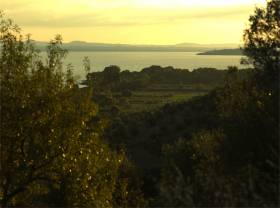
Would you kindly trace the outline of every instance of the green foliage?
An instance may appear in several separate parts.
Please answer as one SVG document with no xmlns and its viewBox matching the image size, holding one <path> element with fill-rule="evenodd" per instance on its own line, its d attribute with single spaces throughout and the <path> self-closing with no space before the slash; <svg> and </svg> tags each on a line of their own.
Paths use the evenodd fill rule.
<svg viewBox="0 0 280 208">
<path fill-rule="evenodd" d="M 113 120 L 107 128 L 105 132 L 105 138 L 107 138 L 111 146 L 116 149 L 125 148 L 126 151 L 129 158 L 131 158 L 139 169 L 139 173 L 144 182 L 143 189 L 146 195 L 155 198 L 151 203 L 152 206 L 165 206 L 165 203 L 160 199 L 159 201 L 157 195 L 159 194 L 158 190 L 161 168 L 165 167 L 165 160 L 162 151 L 162 145 L 171 144 L 179 138 L 188 138 L 202 129 L 207 129 L 216 128 L 218 124 L 216 112 L 214 105 L 213 95 L 209 95 L 202 97 L 194 98 L 188 102 L 177 103 L 169 104 L 152 112 L 144 112 L 126 115 L 121 115 L 119 119 Z M 185 155 L 174 160 L 181 161 L 187 168 L 188 159 L 189 155 Z M 175 179 L 170 178 L 170 182 L 173 183 Z M 178 188 L 180 188 L 181 182 L 178 182 Z M 160 187 L 164 190 L 164 186 Z M 166 206 L 168 206 L 167 201 Z"/>
<path fill-rule="evenodd" d="M 169 201 L 167 206 L 171 206 L 173 203 L 177 206 L 221 206 L 221 197 L 217 197 L 222 194 L 221 189 L 223 184 L 219 184 L 222 179 L 221 174 L 222 170 L 221 159 L 219 155 L 221 142 L 223 141 L 224 136 L 220 129 L 212 132 L 204 131 L 195 134 L 191 140 L 180 139 L 173 144 L 164 146 L 164 153 L 167 163 L 162 170 L 161 177 L 160 201 L 165 201 L 166 199 Z M 175 179 L 175 187 L 174 185 L 174 181 Z"/>
<path fill-rule="evenodd" d="M 118 181 L 116 186 L 116 190 L 117 190 L 114 194 L 114 202 L 113 207 L 148 207 L 148 202 L 145 198 L 142 192 L 141 188 L 143 184 L 142 183 L 139 177 L 137 172 L 137 168 L 129 161 L 125 158 L 120 169 L 118 177 Z"/>
<path fill-rule="evenodd" d="M 115 65 L 107 67 L 106 67 L 103 72 L 102 74 L 103 76 L 104 87 L 107 84 L 109 84 L 111 90 L 113 90 L 119 82 L 120 80 L 120 68 L 117 66 L 113 66 Z"/>
<path fill-rule="evenodd" d="M 205 94 L 215 87 L 223 85 L 227 72 L 226 70 L 219 70 L 211 68 L 202 68 L 196 69 L 191 72 L 189 70 L 175 69 L 172 67 L 168 67 L 152 66 L 144 69 L 140 72 L 131 72 L 127 70 L 120 72 L 120 68 L 116 66 L 110 66 L 105 68 L 103 72 L 97 72 L 89 73 L 84 83 L 95 88 L 93 98 L 101 107 L 103 112 L 110 117 L 110 113 L 111 109 L 110 102 L 104 102 L 104 98 L 106 97 L 112 100 L 112 105 L 117 105 L 122 113 L 131 113 L 145 111 L 151 111 L 163 106 L 168 103 L 185 101 L 195 96 L 199 96 Z M 244 70 L 238 70 L 237 67 L 231 67 L 236 69 L 236 77 L 245 78 L 247 74 Z"/>
<path fill-rule="evenodd" d="M 61 48 L 62 42 L 61 36 L 56 36 L 48 45 L 46 62 L 42 61 L 37 50 L 35 51 L 30 38 L 25 39 L 21 36 L 20 31 L 11 21 L 5 19 L 1 14 L 1 52 L 0 63 L 1 75 L 1 151 L 0 198 L 1 206 L 71 206 L 110 207 L 116 204 L 116 196 L 120 192 L 119 187 L 124 187 L 125 192 L 130 193 L 134 186 L 127 187 L 126 183 L 120 172 L 125 166 L 125 156 L 111 151 L 101 138 L 100 133 L 104 130 L 103 122 L 96 122 L 97 107 L 91 100 L 92 90 L 88 88 L 81 90 L 75 85 L 71 66 L 66 67 L 68 72 L 64 73 L 63 64 L 63 59 L 66 55 L 66 51 Z M 133 194 L 126 197 L 126 206 L 138 206 Z M 142 204 L 145 202 L 138 191 L 138 197 Z M 88 61 L 85 60 L 85 67 L 88 71 Z M 122 202 L 118 202 L 118 206 L 122 206 Z M 130 177 L 129 173 L 126 177 Z"/>
<path fill-rule="evenodd" d="M 89 74 L 85 83 L 103 86 L 103 91 L 108 88 L 114 91 L 121 91 L 127 89 L 134 91 L 141 90 L 149 89 L 153 89 L 157 88 L 161 86 L 167 85 L 171 88 L 175 88 L 179 90 L 179 88 L 183 86 L 184 87 L 180 89 L 192 89 L 198 86 L 203 86 L 203 89 L 206 90 L 212 89 L 215 87 L 220 86 L 224 83 L 224 79 L 226 74 L 226 70 L 219 70 L 212 68 L 202 68 L 196 69 L 191 72 L 186 69 L 176 69 L 172 67 L 167 67 L 153 66 L 146 68 L 139 72 L 130 72 L 127 70 L 120 72 L 120 68 L 116 66 L 110 66 L 105 68 L 103 72 L 94 72 Z M 238 74 L 242 74 L 245 72 L 241 69 Z"/>
<path fill-rule="evenodd" d="M 177 204 L 182 207 L 187 202 L 196 206 L 213 206 L 217 207 L 240 206 L 260 207 L 273 206 L 279 206 L 279 163 L 279 87 L 279 43 L 279 15 L 280 1 L 269 1 L 266 9 L 256 9 L 255 15 L 250 18 L 250 26 L 245 32 L 245 51 L 254 65 L 254 69 L 249 72 L 246 79 L 242 80 L 237 76 L 236 69 L 229 67 L 226 86 L 216 89 L 215 96 L 217 113 L 219 117 L 222 134 L 215 132 L 208 133 L 203 131 L 195 135 L 191 141 L 179 140 L 176 144 L 164 147 L 167 154 L 166 162 L 173 162 L 162 170 L 161 185 L 161 193 L 162 200 L 168 199 L 170 204 Z M 182 187 L 177 185 L 176 180 L 180 175 Z M 178 198 L 169 196 L 181 196 L 179 205 Z M 184 189 L 187 195 L 181 194 Z"/>
<path fill-rule="evenodd" d="M 254 64 L 255 76 L 256 79 L 255 84 L 269 91 L 271 88 L 275 89 L 279 88 L 278 84 L 279 80 L 280 58 L 280 17 L 280 5 L 279 0 L 268 0 L 267 5 L 265 9 L 261 8 L 256 8 L 255 13 L 249 19 L 250 23 L 249 27 L 245 30 L 244 35 L 244 42 L 245 40 L 244 49 L 245 54 L 250 59 L 248 60 Z"/>
<path fill-rule="evenodd" d="M 245 42 L 244 49 L 246 54 L 253 63 L 255 67 L 245 81 L 236 81 L 226 85 L 224 89 L 220 91 L 219 100 L 220 115 L 224 119 L 225 127 L 229 131 L 234 132 L 233 129 L 239 129 L 236 132 L 231 134 L 229 141 L 229 148 L 241 146 L 239 153 L 241 161 L 253 160 L 255 162 L 263 163 L 265 158 L 269 160 L 274 160 L 274 163 L 277 163 L 276 158 L 272 155 L 271 148 L 279 146 L 279 77 L 280 65 L 279 58 L 280 36 L 279 38 L 280 27 L 279 23 L 280 15 L 280 1 L 268 1 L 266 9 L 257 8 L 254 15 L 249 18 L 250 24 L 249 28 L 245 30 L 244 38 Z M 241 141 L 244 145 L 239 145 Z"/>
<path fill-rule="evenodd" d="M 91 65 L 89 57 L 84 57 L 83 61 L 84 69 L 87 75 L 88 74 L 89 74 L 91 69 Z"/>
</svg>

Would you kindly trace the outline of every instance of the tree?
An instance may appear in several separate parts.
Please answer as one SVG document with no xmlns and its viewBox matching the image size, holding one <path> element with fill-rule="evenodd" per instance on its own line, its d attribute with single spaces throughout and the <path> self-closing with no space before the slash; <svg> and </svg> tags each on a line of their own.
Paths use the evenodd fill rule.
<svg viewBox="0 0 280 208">
<path fill-rule="evenodd" d="M 280 4 L 279 0 L 268 0 L 267 3 L 266 9 L 262 8 L 256 8 L 254 15 L 250 16 L 249 21 L 249 27 L 245 30 L 244 35 L 244 54 L 248 57 L 250 62 L 254 65 L 255 76 L 257 84 L 268 90 L 270 90 L 278 88 L 280 64 Z"/>
<path fill-rule="evenodd" d="M 84 57 L 83 61 L 84 69 L 87 76 L 90 72 L 91 68 L 90 60 L 89 57 Z"/>
<path fill-rule="evenodd" d="M 201 207 L 208 206 L 225 206 L 229 204 L 232 206 L 231 202 L 225 196 L 228 187 L 225 187 L 225 176 L 223 173 L 222 159 L 220 155 L 220 151 L 221 145 L 224 139 L 224 133 L 220 130 L 214 130 L 210 132 L 206 131 L 202 131 L 196 134 L 190 139 L 179 139 L 174 144 L 163 146 L 166 163 L 169 165 L 165 165 L 161 173 L 160 190 L 160 195 L 161 201 L 164 201 L 168 206 L 197 206 Z"/>
<path fill-rule="evenodd" d="M 161 180 L 163 199 L 171 204 L 176 204 L 180 195 L 180 205 L 189 201 L 198 206 L 224 206 L 275 207 L 279 206 L 279 102 L 280 38 L 280 0 L 267 1 L 267 9 L 257 8 L 255 14 L 251 16 L 249 28 L 245 30 L 244 38 L 245 42 L 244 50 L 254 68 L 249 71 L 247 79 L 241 79 L 237 76 L 235 68 L 230 67 L 226 78 L 226 85 L 222 88 L 216 89 L 213 94 L 215 98 L 220 122 L 219 127 L 222 131 L 203 132 L 198 133 L 191 140 L 179 141 L 167 149 L 168 160 L 174 163 L 174 168 L 170 165 L 164 169 Z M 178 175 L 182 185 L 178 186 L 176 182 Z"/>
<path fill-rule="evenodd" d="M 280 1 L 276 0 L 272 0 L 267 2 L 266 8 L 256 8 L 255 14 L 251 16 L 249 20 L 250 24 L 244 33 L 244 51 L 253 67 L 246 80 L 237 80 L 229 84 L 219 91 L 218 105 L 223 122 L 223 127 L 227 135 L 227 141 L 223 147 L 224 152 L 223 156 L 230 171 L 246 170 L 240 177 L 240 181 L 246 181 L 246 176 L 250 175 L 251 185 L 254 184 L 255 190 L 247 189 L 250 195 L 259 198 L 252 198 L 250 203 L 258 203 L 262 206 L 268 203 L 270 207 L 278 204 L 279 187 L 275 185 L 279 179 L 279 168 L 275 168 L 279 163 L 279 98 L 280 44 Z M 244 201 L 250 198 L 243 197 Z"/>
<path fill-rule="evenodd" d="M 120 68 L 118 66 L 112 65 L 113 66 L 106 67 L 102 73 L 103 73 L 104 83 L 110 86 L 115 84 L 119 83 L 120 79 Z"/>
<path fill-rule="evenodd" d="M 102 141 L 100 135 L 103 130 L 103 122 L 96 122 L 97 106 L 91 100 L 92 93 L 90 88 L 78 89 L 75 85 L 71 66 L 64 74 L 63 59 L 66 55 L 66 51 L 62 47 L 62 38 L 58 36 L 48 44 L 46 62 L 43 62 L 38 51 L 36 51 L 29 36 L 25 38 L 21 35 L 20 30 L 11 20 L 6 20 L 1 13 L 0 18 L 1 45 L 0 68 L 1 100 L 0 104 L 1 116 L 1 139 L 0 143 L 1 153 L 0 192 L 0 205 L 4 207 L 9 206 L 76 206 L 109 207 L 115 204 L 115 196 L 118 191 L 117 187 L 122 185 L 118 175 L 124 160 L 125 155 L 111 151 L 107 145 Z"/>
</svg>

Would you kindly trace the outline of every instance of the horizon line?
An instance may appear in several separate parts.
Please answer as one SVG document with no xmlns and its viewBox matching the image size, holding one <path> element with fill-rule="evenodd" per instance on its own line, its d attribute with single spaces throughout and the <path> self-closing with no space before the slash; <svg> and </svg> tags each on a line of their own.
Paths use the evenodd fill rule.
<svg viewBox="0 0 280 208">
<path fill-rule="evenodd" d="M 138 46 L 136 45 L 143 46 L 173 46 L 186 44 L 201 45 L 235 45 L 239 46 L 243 44 L 242 42 L 236 43 L 232 42 L 232 43 L 227 42 L 225 43 L 207 43 L 189 42 L 181 42 L 177 43 L 163 44 L 143 43 L 123 43 L 119 42 L 115 43 L 111 42 L 93 42 L 89 41 L 79 40 L 63 41 L 63 38 L 62 41 L 64 43 L 69 43 L 78 42 L 82 43 L 97 44 L 104 44 L 121 45 L 131 45 Z M 51 39 L 48 41 L 43 40 L 39 40 L 31 39 L 33 41 L 37 42 L 48 43 Z"/>
</svg>

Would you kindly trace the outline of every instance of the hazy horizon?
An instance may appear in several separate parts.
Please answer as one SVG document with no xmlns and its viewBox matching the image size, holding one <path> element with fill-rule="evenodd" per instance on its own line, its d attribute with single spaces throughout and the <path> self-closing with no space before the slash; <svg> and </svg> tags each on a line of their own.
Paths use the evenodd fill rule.
<svg viewBox="0 0 280 208">
<path fill-rule="evenodd" d="M 189 41 L 175 43 L 169 44 L 156 44 L 135 43 L 117 42 L 100 42 L 81 40 L 77 40 L 73 39 L 75 40 L 71 40 L 65 41 L 63 39 L 63 43 L 80 43 L 97 44 L 112 44 L 129 45 L 133 45 L 138 46 L 136 45 L 151 46 L 177 46 L 186 44 L 187 45 L 203 45 L 201 46 L 210 45 L 239 45 L 243 43 L 226 42 L 224 43 L 219 43 L 211 42 L 207 43 L 193 42 L 187 42 Z M 40 42 L 48 43 L 50 41 L 48 40 L 36 40 L 32 38 L 33 41 Z"/>
<path fill-rule="evenodd" d="M 142 45 L 173 45 L 187 42 L 191 43 L 206 44 L 225 44 L 232 43 L 241 44 L 243 31 L 246 27 L 248 16 L 253 13 L 256 5 L 264 5 L 265 0 L 214 0 L 210 1 L 204 0 L 102 0 L 44 0 L 40 1 L 32 0 L 14 0 L 12 1 L 0 0 L 1 8 L 8 17 L 13 19 L 22 28 L 23 32 L 32 34 L 32 39 L 40 41 L 47 41 L 53 38 L 57 34 L 61 34 L 65 42 L 70 42 L 74 40 L 99 43 Z"/>
</svg>

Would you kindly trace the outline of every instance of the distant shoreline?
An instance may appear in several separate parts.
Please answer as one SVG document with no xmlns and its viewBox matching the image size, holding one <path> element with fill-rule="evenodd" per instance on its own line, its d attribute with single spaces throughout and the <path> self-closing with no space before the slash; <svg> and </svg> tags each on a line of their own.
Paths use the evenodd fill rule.
<svg viewBox="0 0 280 208">
<path fill-rule="evenodd" d="M 199 53 L 196 55 L 219 55 L 234 56 L 240 56 L 244 55 L 243 51 L 240 49 L 223 49 L 219 50 L 213 50 Z"/>
<path fill-rule="evenodd" d="M 188 43 L 173 45 L 140 45 L 118 44 L 110 44 L 94 43 L 90 43 L 78 41 L 66 43 L 62 43 L 62 48 L 67 50 L 71 52 L 71 51 L 98 52 L 204 52 L 216 49 L 218 50 L 228 48 L 234 48 L 239 46 L 232 44 L 225 45 L 227 44 L 196 44 Z M 48 44 L 47 42 L 40 42 L 34 41 L 36 48 L 42 51 L 45 51 Z"/>
</svg>

